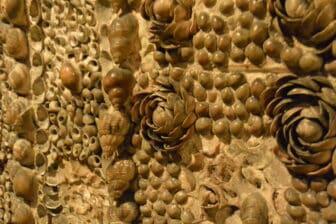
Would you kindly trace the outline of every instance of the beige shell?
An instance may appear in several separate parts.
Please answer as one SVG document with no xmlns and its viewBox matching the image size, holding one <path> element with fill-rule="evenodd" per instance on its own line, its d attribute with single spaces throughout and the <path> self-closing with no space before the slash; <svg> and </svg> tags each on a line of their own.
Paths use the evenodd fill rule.
<svg viewBox="0 0 336 224">
<path fill-rule="evenodd" d="M 16 224 L 34 224 L 35 222 L 35 220 L 31 209 L 29 206 L 22 202 L 16 201 L 14 204 L 12 211 L 13 215 L 12 216 L 11 223 Z"/>
<path fill-rule="evenodd" d="M 7 165 L 10 176 L 13 183 L 13 187 L 14 193 L 18 196 L 23 197 L 25 200 L 30 201 L 34 201 L 36 196 L 36 182 L 35 175 L 33 171 L 33 170 L 23 167 L 16 162 L 12 161 L 10 161 Z"/>
<path fill-rule="evenodd" d="M 17 94 L 22 95 L 28 95 L 30 91 L 30 78 L 28 69 L 26 65 L 22 64 L 16 64 L 12 71 L 9 73 L 8 80 L 9 84 Z"/>
<path fill-rule="evenodd" d="M 125 202 L 127 203 L 124 203 L 118 207 L 116 212 L 119 219 L 123 222 L 128 223 L 132 223 L 137 217 L 139 213 L 139 211 L 138 207 L 135 203 L 129 202 Z"/>
<path fill-rule="evenodd" d="M 28 19 L 26 12 L 26 8 L 25 1 L 19 0 L 3 0 L 0 2 L 1 10 L 9 21 L 15 25 L 22 26 L 26 26 L 29 24 Z"/>
<path fill-rule="evenodd" d="M 24 139 L 19 139 L 14 143 L 13 150 L 13 155 L 14 159 L 18 161 L 24 166 L 30 166 L 34 164 L 35 155 L 34 151 L 30 142 Z"/>
<path fill-rule="evenodd" d="M 29 53 L 28 42 L 26 35 L 21 29 L 17 28 L 10 28 L 6 33 L 6 42 L 4 48 L 6 53 L 10 56 L 16 59 L 21 60 L 25 59 L 27 58 Z"/>
<path fill-rule="evenodd" d="M 240 216 L 243 224 L 268 224 L 268 208 L 267 203 L 265 199 L 261 194 L 256 192 L 257 193 L 252 193 L 245 198 L 241 206 L 241 212 Z"/>
<path fill-rule="evenodd" d="M 67 62 L 63 63 L 60 69 L 59 74 L 61 80 L 64 86 L 72 91 L 76 92 L 80 92 L 81 88 L 81 73 L 78 67 L 72 63 L 70 62 Z"/>
</svg>

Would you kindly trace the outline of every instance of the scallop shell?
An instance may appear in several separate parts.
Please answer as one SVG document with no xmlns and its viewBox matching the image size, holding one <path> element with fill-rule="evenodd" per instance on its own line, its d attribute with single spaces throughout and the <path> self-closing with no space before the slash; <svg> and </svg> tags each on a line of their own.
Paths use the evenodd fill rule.
<svg viewBox="0 0 336 224">
<path fill-rule="evenodd" d="M 240 216 L 243 224 L 267 224 L 268 222 L 268 208 L 267 203 L 263 196 L 259 193 L 253 193 L 249 195 L 248 195 L 242 203 Z"/>
</svg>

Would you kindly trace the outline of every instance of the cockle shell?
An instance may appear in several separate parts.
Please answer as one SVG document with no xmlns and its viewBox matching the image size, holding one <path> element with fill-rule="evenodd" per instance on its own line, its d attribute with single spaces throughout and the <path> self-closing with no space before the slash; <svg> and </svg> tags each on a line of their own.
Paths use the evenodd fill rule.
<svg viewBox="0 0 336 224">
<path fill-rule="evenodd" d="M 9 73 L 8 80 L 9 84 L 17 94 L 21 95 L 25 95 L 29 94 L 30 90 L 30 78 L 28 69 L 26 65 L 22 64 L 16 64 L 12 71 Z"/>
<path fill-rule="evenodd" d="M 10 28 L 6 33 L 6 41 L 4 49 L 7 54 L 12 57 L 19 60 L 22 60 L 27 58 L 29 53 L 28 45 L 28 41 L 26 35 L 21 29 L 17 28 Z"/>
</svg>

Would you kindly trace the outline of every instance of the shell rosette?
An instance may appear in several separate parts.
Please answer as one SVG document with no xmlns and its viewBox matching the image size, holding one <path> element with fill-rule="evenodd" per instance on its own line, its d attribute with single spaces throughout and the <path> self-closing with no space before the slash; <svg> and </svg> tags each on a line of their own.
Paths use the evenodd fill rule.
<svg viewBox="0 0 336 224">
<path fill-rule="evenodd" d="M 135 96 L 135 101 L 134 106 L 132 109 L 132 117 L 133 121 L 137 121 L 141 119 L 141 131 L 144 138 L 157 150 L 174 151 L 181 147 L 186 140 L 193 132 L 193 125 L 196 119 L 196 116 L 194 112 L 195 104 L 194 99 L 182 90 L 177 92 L 170 88 L 162 87 L 157 91 L 152 91 L 148 93 L 140 93 Z"/>
<path fill-rule="evenodd" d="M 298 78 L 294 75 L 285 75 L 277 80 L 275 87 L 271 87 L 265 90 L 262 94 L 262 100 L 266 108 L 266 113 L 272 117 L 271 132 L 276 138 L 279 145 L 282 150 L 283 154 L 281 158 L 289 170 L 296 174 L 300 174 L 310 176 L 317 176 L 325 174 L 331 170 L 333 161 L 332 160 L 333 153 L 336 147 L 336 128 L 335 130 L 336 120 L 335 112 L 336 104 L 336 94 L 335 90 L 326 77 L 319 76 Z"/>
<path fill-rule="evenodd" d="M 298 39 L 302 43 L 310 47 L 314 47 L 319 51 L 316 53 L 322 53 L 329 52 L 333 41 L 336 35 L 336 6 L 334 0 L 316 0 L 312 1 L 300 0 L 272 0 L 271 10 L 275 16 L 279 24 L 281 30 L 283 34 L 287 35 L 287 34 Z"/>
</svg>

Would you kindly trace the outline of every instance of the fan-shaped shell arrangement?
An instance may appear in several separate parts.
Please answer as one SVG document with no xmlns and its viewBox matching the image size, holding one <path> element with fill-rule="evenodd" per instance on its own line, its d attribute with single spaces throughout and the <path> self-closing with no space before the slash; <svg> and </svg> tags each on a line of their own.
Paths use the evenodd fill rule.
<svg viewBox="0 0 336 224">
<path fill-rule="evenodd" d="M 157 224 L 217 224 L 221 223 L 236 224 L 336 224 L 336 149 L 336 3 L 332 0 L 59 0 L 0 0 L 0 224 L 84 224 L 88 223 Z"/>
</svg>

